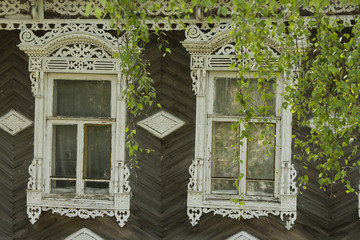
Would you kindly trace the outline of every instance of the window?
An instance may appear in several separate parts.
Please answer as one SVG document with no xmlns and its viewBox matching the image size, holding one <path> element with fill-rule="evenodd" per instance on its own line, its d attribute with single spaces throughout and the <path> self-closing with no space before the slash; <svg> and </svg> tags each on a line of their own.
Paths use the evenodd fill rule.
<svg viewBox="0 0 360 240">
<path fill-rule="evenodd" d="M 91 25 L 74 24 L 64 26 L 48 32 L 42 36 L 37 36 L 30 30 L 23 30 L 20 34 L 21 41 L 19 48 L 28 54 L 31 85 L 35 100 L 34 143 L 34 157 L 29 168 L 29 177 L 27 193 L 27 211 L 30 221 L 33 225 L 40 217 L 42 211 L 49 211 L 70 217 L 91 218 L 107 216 L 114 216 L 122 228 L 127 221 L 130 214 L 130 193 L 129 178 L 130 172 L 125 161 L 125 137 L 126 107 L 123 95 L 126 84 L 121 72 L 119 59 L 113 58 L 113 54 L 117 52 L 123 39 L 115 38 L 110 34 Z"/>
<path fill-rule="evenodd" d="M 247 90 L 254 100 L 251 104 L 259 117 L 241 123 L 236 133 L 232 127 L 240 118 L 244 118 L 244 114 L 238 111 L 241 107 L 236 100 L 236 69 L 230 67 L 236 58 L 236 48 L 230 33 L 233 26 L 224 23 L 207 31 L 202 31 L 198 26 L 192 25 L 187 28 L 186 37 L 182 44 L 189 51 L 191 58 L 191 76 L 196 97 L 196 119 L 195 152 L 194 160 L 189 168 L 190 177 L 188 186 L 187 211 L 191 224 L 196 225 L 203 213 L 212 213 L 236 219 L 243 217 L 247 219 L 271 214 L 278 215 L 285 221 L 285 227 L 289 230 L 296 219 L 296 188 L 295 184 L 296 172 L 291 162 L 291 112 L 289 108 L 283 110 L 281 93 L 286 82 L 286 76 L 281 76 L 273 80 L 273 87 L 266 87 L 268 94 L 273 94 L 273 98 L 263 100 L 257 92 L 258 81 L 251 72 L 246 78 Z M 274 39 L 264 39 L 265 43 L 272 52 L 275 60 L 281 50 Z M 251 125 L 248 138 L 239 143 L 241 130 L 245 128 L 246 124 Z M 234 203 L 229 200 L 242 198 L 245 193 L 243 205 Z M 250 58 L 254 53 L 248 52 Z"/>
<path fill-rule="evenodd" d="M 116 95 L 114 91 L 116 84 L 114 76 L 101 76 L 89 75 L 50 74 L 48 78 L 47 85 L 48 96 L 52 96 L 47 103 L 47 114 L 46 118 L 47 132 L 46 149 L 48 153 L 47 157 L 50 171 L 45 193 L 50 196 L 60 194 L 72 196 L 107 198 L 109 194 L 109 189 L 110 180 L 112 175 L 110 166 L 114 164 L 112 157 L 114 149 L 112 145 L 114 141 L 113 129 L 115 128 L 115 107 L 116 101 L 113 96 Z"/>
<path fill-rule="evenodd" d="M 280 97 L 276 97 L 282 87 L 281 80 L 270 85 L 268 91 L 274 95 L 270 100 L 262 100 L 260 95 L 257 90 L 258 81 L 254 78 L 247 79 L 249 85 L 248 89 L 253 100 L 252 105 L 258 113 L 257 106 L 265 106 L 269 107 L 265 118 L 263 116 L 253 120 L 249 133 L 252 139 L 244 139 L 242 144 L 238 144 L 239 132 L 244 129 L 244 124 L 241 124 L 238 133 L 234 131 L 233 124 L 237 122 L 244 114 L 239 113 L 240 105 L 236 100 L 236 73 L 220 72 L 210 73 L 208 97 L 212 101 L 207 101 L 208 130 L 207 149 L 209 149 L 207 158 L 211 159 L 208 185 L 206 191 L 209 198 L 220 199 L 241 198 L 240 193 L 245 193 L 247 200 L 253 196 L 273 197 L 278 196 L 278 185 L 274 183 L 279 182 L 279 165 L 277 160 L 279 155 L 280 135 L 281 108 L 279 103 Z M 242 175 L 241 181 L 237 178 Z M 266 141 L 266 146 L 262 143 Z"/>
</svg>

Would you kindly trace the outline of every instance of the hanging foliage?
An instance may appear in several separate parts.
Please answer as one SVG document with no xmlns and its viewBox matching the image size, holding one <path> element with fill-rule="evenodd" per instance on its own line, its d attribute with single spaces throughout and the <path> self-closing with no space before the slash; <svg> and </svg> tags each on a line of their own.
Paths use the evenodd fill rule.
<svg viewBox="0 0 360 240">
<path fill-rule="evenodd" d="M 247 126 L 240 134 L 240 138 L 248 137 L 252 127 L 250 119 L 268 115 L 271 110 L 267 105 L 254 107 L 247 77 L 250 71 L 258 80 L 258 84 L 252 88 L 259 92 L 264 103 L 274 97 L 271 90 L 276 88 L 275 79 L 283 75 L 285 79 L 285 87 L 283 108 L 291 108 L 294 124 L 312 129 L 306 139 L 294 139 L 295 145 L 303 149 L 303 154 L 296 156 L 298 160 L 316 163 L 319 174 L 319 187 L 324 188 L 338 181 L 345 183 L 348 192 L 354 191 L 347 177 L 347 172 L 359 163 L 349 163 L 350 158 L 358 151 L 357 139 L 360 124 L 360 71 L 359 64 L 360 60 L 359 47 L 360 27 L 357 19 L 351 24 L 337 16 L 330 0 L 207 0 L 169 0 L 169 10 L 178 12 L 175 15 L 164 16 L 162 20 L 181 19 L 188 19 L 200 6 L 204 14 L 204 21 L 215 25 L 223 19 L 230 19 L 233 26 L 231 34 L 234 39 L 237 52 L 237 59 L 232 66 L 238 70 L 237 93 L 236 100 L 241 103 L 240 111 L 246 115 L 238 123 L 245 122 Z M 160 3 L 144 0 L 99 0 L 105 10 L 94 9 L 94 13 L 99 19 L 105 15 L 109 16 L 112 25 L 116 28 L 119 35 L 126 34 L 127 43 L 119 49 L 123 75 L 127 78 L 128 87 L 126 91 L 127 103 L 130 112 L 136 115 L 147 105 L 151 105 L 155 97 L 155 90 L 146 70 L 142 49 L 149 40 L 151 34 L 156 34 L 161 38 L 160 30 L 156 28 L 150 32 L 146 21 L 156 21 L 160 17 L 155 17 L 150 14 L 162 7 Z M 356 6 L 360 0 L 344 0 L 337 4 L 339 8 L 350 9 L 342 6 Z M 130 152 L 138 149 L 137 143 L 129 141 Z M 299 179 L 304 188 L 309 176 L 305 174 Z M 270 40 L 276 42 L 278 48 L 274 49 L 265 44 Z M 351 149 L 351 155 L 345 155 L 344 147 Z M 228 3 L 232 2 L 231 11 Z M 90 12 L 90 5 L 86 13 Z M 264 117 L 264 121 L 270 118 Z"/>
</svg>

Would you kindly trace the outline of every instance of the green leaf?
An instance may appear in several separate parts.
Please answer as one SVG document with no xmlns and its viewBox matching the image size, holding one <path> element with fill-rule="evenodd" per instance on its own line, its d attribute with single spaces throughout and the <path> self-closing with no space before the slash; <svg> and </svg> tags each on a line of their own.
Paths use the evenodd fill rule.
<svg viewBox="0 0 360 240">
<path fill-rule="evenodd" d="M 98 18 L 100 20 L 103 14 L 101 10 L 98 8 L 96 8 L 94 12 L 94 16 Z"/>
<path fill-rule="evenodd" d="M 92 7 L 92 4 L 90 3 L 86 5 L 86 7 L 84 15 L 85 17 L 89 17 L 90 12 Z"/>
</svg>

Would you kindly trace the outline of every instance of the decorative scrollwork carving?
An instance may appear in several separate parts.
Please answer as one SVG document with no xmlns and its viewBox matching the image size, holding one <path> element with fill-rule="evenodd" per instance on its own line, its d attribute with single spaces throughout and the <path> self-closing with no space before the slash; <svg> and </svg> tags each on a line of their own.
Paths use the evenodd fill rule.
<svg viewBox="0 0 360 240">
<path fill-rule="evenodd" d="M 36 190 L 36 170 L 37 166 L 35 165 L 37 165 L 35 160 L 33 160 L 28 169 L 29 174 L 30 176 L 28 180 L 27 190 L 28 189 Z"/>
<path fill-rule="evenodd" d="M 185 34 L 186 40 L 184 41 L 208 41 L 210 40 L 219 34 L 219 33 L 229 31 L 232 29 L 232 25 L 228 23 L 223 23 L 225 24 L 220 24 L 216 27 L 207 32 L 202 31 L 198 26 L 194 25 L 189 26 L 186 31 Z"/>
<path fill-rule="evenodd" d="M 290 194 L 294 194 L 295 195 L 297 193 L 296 180 L 297 173 L 295 169 L 293 164 L 291 164 L 290 167 L 291 167 L 290 170 Z"/>
<path fill-rule="evenodd" d="M 199 40 L 204 40 L 205 35 L 201 30 L 200 28 L 195 25 L 190 25 L 192 26 L 189 26 L 185 32 L 185 35 L 186 39 Z"/>
<path fill-rule="evenodd" d="M 235 55 L 236 51 L 234 43 L 234 39 L 229 32 L 235 27 L 230 23 L 223 23 L 213 28 L 209 31 L 205 29 L 201 29 L 196 25 L 192 25 L 188 27 L 185 33 L 186 38 L 183 42 L 184 46 L 193 57 L 202 57 L 209 54 L 216 55 L 228 55 L 232 54 Z M 264 43 L 268 48 L 274 55 L 274 56 L 279 55 L 281 51 L 276 40 L 268 38 L 264 39 Z M 191 67 L 195 68 L 194 66 Z"/>
<path fill-rule="evenodd" d="M 230 209 L 218 208 L 214 209 L 210 208 L 203 208 L 203 213 L 208 213 L 213 212 L 215 216 L 216 215 L 220 215 L 224 217 L 228 217 L 234 219 L 239 219 L 241 218 L 246 219 L 250 219 L 255 217 L 258 218 L 262 216 L 268 216 L 269 214 L 278 215 L 281 213 L 278 211 L 257 210 L 238 210 Z"/>
<path fill-rule="evenodd" d="M 188 208 L 187 211 L 188 216 L 190 220 L 191 225 L 194 226 L 197 224 L 200 219 L 200 218 L 202 214 L 202 208 L 195 207 L 193 208 Z"/>
<path fill-rule="evenodd" d="M 27 214 L 30 220 L 31 224 L 35 224 L 35 222 L 39 219 L 41 212 L 41 207 L 28 206 L 27 209 Z"/>
<path fill-rule="evenodd" d="M 123 210 L 119 211 L 115 211 L 115 217 L 120 227 L 124 227 L 126 222 L 127 222 L 130 215 L 130 212 L 128 211 Z"/>
<path fill-rule="evenodd" d="M 21 41 L 25 43 L 29 43 L 34 41 L 37 37 L 31 30 L 27 29 L 26 29 L 22 31 L 21 30 L 20 37 Z"/>
<path fill-rule="evenodd" d="M 192 85 L 192 90 L 193 90 L 195 95 L 200 96 L 204 96 L 205 92 L 204 91 L 205 86 L 204 85 L 204 77 L 205 71 L 199 70 L 195 70 L 197 71 L 191 71 Z"/>
<path fill-rule="evenodd" d="M 74 16 L 75 15 L 84 15 L 85 13 L 86 5 L 90 2 L 81 0 L 54 0 L 50 1 L 46 1 L 44 7 L 45 11 L 52 12 Z M 156 1 L 146 1 L 139 3 L 138 7 L 140 8 L 147 9 L 148 15 L 175 15 L 179 13 L 175 10 L 171 10 L 170 3 L 168 0 L 158 0 Z M 103 9 L 103 7 L 98 0 L 93 0 L 92 2 L 94 6 Z M 190 7 L 192 3 L 187 3 L 185 7 Z"/>
<path fill-rule="evenodd" d="M 110 210 L 93 210 L 87 209 L 73 208 L 53 207 L 42 207 L 42 211 L 47 211 L 51 210 L 53 214 L 54 213 L 58 213 L 62 216 L 73 217 L 79 217 L 83 219 L 86 219 L 98 217 L 103 217 L 106 215 L 111 217 L 114 216 L 114 211 Z"/>
<path fill-rule="evenodd" d="M 188 185 L 188 190 L 192 190 L 195 191 L 195 183 L 194 179 L 195 173 L 195 166 L 196 162 L 194 161 L 192 161 L 191 166 L 190 164 L 189 171 L 190 177 Z"/>
<path fill-rule="evenodd" d="M 126 222 L 127 222 L 130 215 L 130 212 L 126 210 L 95 210 L 75 208 L 55 207 L 49 207 L 45 206 L 41 207 L 28 206 L 27 211 L 30 222 L 33 224 L 38 220 L 42 211 L 47 211 L 51 210 L 53 214 L 54 213 L 60 214 L 61 216 L 74 217 L 79 217 L 83 219 L 87 219 L 91 218 L 108 216 L 111 217 L 115 217 L 120 227 L 124 227 Z"/>
<path fill-rule="evenodd" d="M 200 81 L 198 77 L 197 71 L 191 71 L 192 85 L 192 90 L 193 90 L 195 95 L 198 95 L 200 88 Z"/>
<path fill-rule="evenodd" d="M 129 183 L 130 171 L 128 166 L 126 165 L 124 165 L 124 171 L 123 169 L 124 173 L 123 171 L 124 177 L 124 182 L 123 187 L 124 192 L 130 192 L 131 190 L 130 184 Z"/>
<path fill-rule="evenodd" d="M 30 73 L 31 87 L 32 92 L 34 96 L 41 96 L 43 94 L 43 90 L 41 85 L 43 80 L 43 76 L 44 74 L 43 72 L 35 71 Z"/>
<path fill-rule="evenodd" d="M 45 11 L 51 12 L 55 12 L 61 14 L 74 16 L 75 15 L 84 15 L 85 13 L 86 7 L 88 3 L 89 5 L 89 1 L 77 0 L 54 0 L 50 1 L 45 1 L 44 8 Z M 98 8 L 103 9 L 102 5 L 96 0 L 94 0 L 90 2 L 94 5 L 93 6 Z"/>
<path fill-rule="evenodd" d="M 344 13 L 350 13 L 355 11 L 359 9 L 359 6 L 349 2 L 345 3 L 343 2 L 345 1 L 337 0 L 330 0 L 330 2 L 328 6 L 324 8 L 324 12 L 329 13 L 339 13 L 337 14 Z M 303 9 L 311 13 L 315 12 L 313 11 L 315 10 L 311 7 L 303 7 Z"/>
<path fill-rule="evenodd" d="M 96 53 L 104 56 L 105 52 L 111 55 L 118 51 L 118 46 L 123 44 L 123 38 L 118 38 L 114 37 L 109 33 L 102 29 L 100 29 L 95 26 L 87 24 L 69 24 L 53 30 L 38 38 L 32 31 L 27 29 L 21 31 L 20 36 L 21 44 L 19 45 L 20 49 L 25 51 L 29 56 L 48 56 L 61 47 L 63 47 L 62 51 L 54 53 L 59 55 L 68 54 L 76 54 L 82 45 L 80 44 L 87 44 L 86 46 L 94 45 L 98 47 L 88 53 L 94 55 L 91 57 L 96 57 Z M 104 51 L 98 51 L 100 47 Z M 65 46 L 72 46 L 73 47 L 67 48 Z M 51 42 L 51 44 L 47 43 Z"/>
<path fill-rule="evenodd" d="M 29 175 L 30 175 L 28 183 L 27 189 L 32 190 L 41 190 L 41 183 L 39 183 L 39 180 L 41 180 L 41 169 L 42 161 L 43 160 L 34 158 L 28 169 Z"/>
<path fill-rule="evenodd" d="M 220 49 L 214 53 L 217 55 L 225 55 L 236 54 L 235 47 L 235 45 L 233 44 L 227 44 L 223 46 Z"/>
<path fill-rule="evenodd" d="M 295 222 L 295 221 L 297 217 L 297 213 L 295 212 L 282 212 L 280 216 L 281 220 L 284 221 L 285 218 L 285 221 L 285 228 L 288 230 L 290 230 Z M 285 217 L 284 219 L 284 215 Z"/>
<path fill-rule="evenodd" d="M 30 7 L 30 4 L 28 0 L 7 0 L 5 1 L 0 1 L 0 16 L 7 16 L 17 14 L 21 12 L 22 10 L 29 11 Z"/>
<path fill-rule="evenodd" d="M 96 46 L 93 46 L 87 43 L 77 43 L 69 46 L 66 46 L 59 49 L 54 53 L 53 52 L 52 57 L 68 57 L 87 58 L 111 58 L 112 56 L 107 52 L 100 48 Z"/>
</svg>

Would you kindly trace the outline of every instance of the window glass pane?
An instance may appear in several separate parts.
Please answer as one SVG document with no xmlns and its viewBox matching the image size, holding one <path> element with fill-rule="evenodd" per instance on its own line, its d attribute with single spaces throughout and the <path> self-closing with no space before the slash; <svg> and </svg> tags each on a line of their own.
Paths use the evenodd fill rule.
<svg viewBox="0 0 360 240">
<path fill-rule="evenodd" d="M 75 187 L 76 181 L 74 180 L 52 180 L 51 183 L 51 192 L 54 193 L 75 193 Z"/>
<path fill-rule="evenodd" d="M 213 138 L 212 142 L 213 146 L 212 153 L 212 177 L 228 177 L 237 178 L 239 174 L 239 163 L 234 161 L 238 156 L 238 151 L 236 151 L 236 141 L 237 135 L 232 126 L 233 122 L 213 122 L 213 132 L 212 136 Z"/>
<path fill-rule="evenodd" d="M 110 179 L 110 168 L 111 146 L 111 125 L 85 125 L 85 129 L 84 158 L 84 178 L 97 179 Z"/>
<path fill-rule="evenodd" d="M 238 113 L 239 108 L 240 110 L 241 104 L 236 101 L 236 94 L 237 90 L 236 83 L 236 79 L 234 78 L 215 78 L 215 88 L 214 109 L 214 113 L 234 114 L 238 114 Z"/>
<path fill-rule="evenodd" d="M 271 115 L 275 113 L 275 96 L 271 97 L 271 99 L 267 99 L 267 98 L 263 99 L 261 95 L 265 91 L 267 97 L 270 93 L 274 94 L 273 88 L 273 84 L 267 84 L 267 87 L 264 83 L 260 83 L 261 87 L 261 91 L 259 94 L 258 89 L 258 80 L 256 79 L 248 79 L 249 86 L 248 87 L 252 101 L 250 102 L 250 106 L 254 108 L 256 113 L 258 114 L 259 113 L 258 108 L 259 106 L 263 106 L 261 107 L 267 106 L 271 107 L 268 112 Z"/>
<path fill-rule="evenodd" d="M 85 193 L 88 194 L 108 194 L 109 192 L 109 183 L 107 182 L 92 182 L 86 181 L 85 184 Z"/>
<path fill-rule="evenodd" d="M 247 142 L 247 179 L 274 179 L 274 171 L 275 149 L 275 138 L 273 134 L 275 134 L 275 124 L 255 124 L 255 127 L 251 128 L 249 134 L 253 139 L 252 143 L 249 139 Z M 265 141 L 268 143 L 264 146 Z"/>
<path fill-rule="evenodd" d="M 258 196 L 273 196 L 274 190 L 274 182 L 270 181 L 247 181 L 246 186 L 247 184 L 247 190 L 246 194 L 249 196 L 255 195 Z"/>
<path fill-rule="evenodd" d="M 76 177 L 76 172 L 77 150 L 77 125 L 53 125 L 53 148 L 52 171 L 52 176 L 61 177 Z"/>
<path fill-rule="evenodd" d="M 234 78 L 215 78 L 215 84 L 214 113 L 219 113 L 231 115 L 238 114 L 241 107 L 240 103 L 236 101 L 236 94 L 238 90 L 236 83 L 237 80 Z M 275 95 L 270 99 L 261 99 L 261 93 L 258 92 L 258 79 L 248 79 L 248 87 L 243 87 L 241 91 L 249 91 L 249 95 L 250 95 L 253 101 L 249 102 L 250 106 L 254 108 L 256 113 L 258 113 L 258 106 L 270 106 L 269 114 L 274 114 L 275 110 Z M 261 83 L 261 91 L 266 91 L 267 94 L 274 93 L 273 88 L 273 84 L 269 84 L 268 89 L 265 89 L 265 84 Z"/>
<path fill-rule="evenodd" d="M 212 179 L 211 184 L 212 193 L 217 194 L 238 194 L 238 190 L 236 188 L 235 184 L 234 184 L 236 180 L 230 180 L 216 179 Z"/>
<path fill-rule="evenodd" d="M 111 112 L 110 108 L 111 96 L 111 81 L 95 81 L 73 80 L 54 80 L 54 97 L 53 102 L 54 116 L 73 116 L 80 117 L 78 116 L 89 117 L 110 117 Z"/>
</svg>

